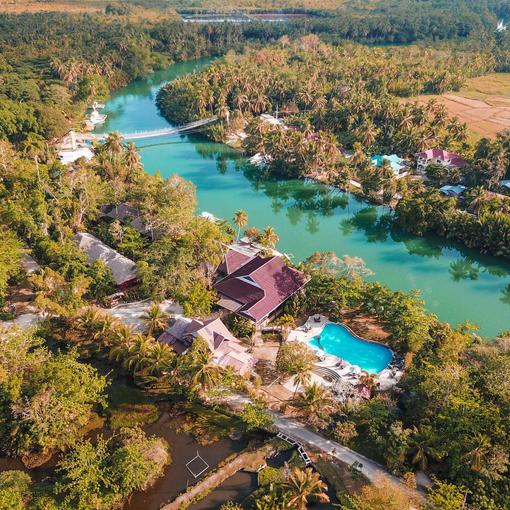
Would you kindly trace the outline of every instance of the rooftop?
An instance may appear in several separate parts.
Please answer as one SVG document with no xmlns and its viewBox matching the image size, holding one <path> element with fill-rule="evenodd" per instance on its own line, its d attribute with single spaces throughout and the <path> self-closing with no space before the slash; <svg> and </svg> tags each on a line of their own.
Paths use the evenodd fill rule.
<svg viewBox="0 0 510 510">
<path fill-rule="evenodd" d="M 111 270 L 115 283 L 120 286 L 136 280 L 137 276 L 137 266 L 135 262 L 122 255 L 112 248 L 108 246 L 94 236 L 88 233 L 77 233 L 74 237 L 78 244 L 79 248 L 85 252 L 91 262 L 98 260 L 102 260 Z"/>
<path fill-rule="evenodd" d="M 146 226 L 139 209 L 126 203 L 121 203 L 111 208 L 104 216 L 119 221 L 124 224 L 128 225 L 145 235 L 151 235 L 151 229 Z"/>
<path fill-rule="evenodd" d="M 373 166 L 378 167 L 382 166 L 384 160 L 388 161 L 393 171 L 398 175 L 406 169 L 405 161 L 396 154 L 390 155 L 376 155 L 371 157 L 371 162 Z"/>
<path fill-rule="evenodd" d="M 462 157 L 455 153 L 450 152 L 439 148 L 433 148 L 416 154 L 415 157 L 424 159 L 428 161 L 437 158 L 443 162 L 448 161 L 451 166 L 455 166 L 459 168 L 464 167 L 467 163 Z"/>
<path fill-rule="evenodd" d="M 444 194 L 449 196 L 456 197 L 463 193 L 465 191 L 466 187 L 462 185 L 445 185 L 439 189 L 440 192 Z"/>
<path fill-rule="evenodd" d="M 58 154 L 59 158 L 63 164 L 67 165 L 72 163 L 76 161 L 81 158 L 85 158 L 85 160 L 89 161 L 93 158 L 94 154 L 90 148 L 86 147 L 81 147 L 83 148 L 78 148 L 74 150 L 61 150 Z"/>
<path fill-rule="evenodd" d="M 254 359 L 240 343 L 238 339 L 234 337 L 219 318 L 213 319 L 203 322 L 198 320 L 180 317 L 159 337 L 158 341 L 170 345 L 179 354 L 183 354 L 196 338 L 200 337 L 206 342 L 213 355 L 214 362 L 224 368 L 231 368 L 237 373 L 241 375 L 246 375 L 250 373 L 255 363 Z"/>
<path fill-rule="evenodd" d="M 287 266 L 280 257 L 276 256 L 267 258 L 256 255 L 248 260 L 238 268 L 214 285 L 221 297 L 219 305 L 253 321 L 259 323 L 279 307 L 292 295 L 304 286 L 308 280 L 307 276 L 302 272 Z"/>
</svg>

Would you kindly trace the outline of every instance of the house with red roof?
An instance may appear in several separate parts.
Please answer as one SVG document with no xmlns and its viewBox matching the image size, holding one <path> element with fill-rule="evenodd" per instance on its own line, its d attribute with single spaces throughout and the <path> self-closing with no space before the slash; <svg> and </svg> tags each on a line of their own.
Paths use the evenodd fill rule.
<svg viewBox="0 0 510 510">
<path fill-rule="evenodd" d="M 309 280 L 308 276 L 302 272 L 286 265 L 280 256 L 264 257 L 258 254 L 254 255 L 240 252 L 233 248 L 226 255 L 224 262 L 220 265 L 218 272 L 221 278 L 213 285 L 220 298 L 218 302 L 219 306 L 259 325 L 276 315 L 281 308 L 285 301 L 304 287 Z"/>
<path fill-rule="evenodd" d="M 442 164 L 447 170 L 463 168 L 467 163 L 462 157 L 457 154 L 437 148 L 434 148 L 415 154 L 417 165 L 417 171 L 424 171 L 429 164 Z"/>
<path fill-rule="evenodd" d="M 204 322 L 179 316 L 175 322 L 161 334 L 157 341 L 171 346 L 178 355 L 183 354 L 199 336 L 204 340 L 212 353 L 214 362 L 222 368 L 229 368 L 239 375 L 246 377 L 250 375 L 255 366 L 256 360 L 239 341 L 236 337 L 234 337 L 219 318 L 209 320 Z"/>
</svg>

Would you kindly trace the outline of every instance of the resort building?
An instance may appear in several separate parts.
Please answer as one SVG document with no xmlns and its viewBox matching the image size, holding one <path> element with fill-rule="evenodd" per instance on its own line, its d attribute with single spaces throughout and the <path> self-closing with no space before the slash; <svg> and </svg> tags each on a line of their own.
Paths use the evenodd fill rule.
<svg viewBox="0 0 510 510">
<path fill-rule="evenodd" d="M 94 154 L 90 148 L 86 147 L 80 147 L 73 149 L 64 149 L 58 152 L 58 156 L 61 162 L 65 165 L 69 165 L 81 158 L 83 158 L 87 161 L 89 161 L 93 158 Z"/>
<path fill-rule="evenodd" d="M 371 157 L 371 163 L 374 167 L 379 168 L 383 166 L 384 160 L 388 162 L 396 177 L 398 178 L 403 177 L 408 174 L 408 167 L 405 161 L 401 158 L 395 154 L 390 155 L 376 155 Z"/>
<path fill-rule="evenodd" d="M 219 318 L 214 319 L 204 322 L 183 317 L 178 317 L 172 326 L 166 329 L 158 339 L 159 342 L 170 345 L 178 355 L 183 354 L 192 344 L 196 338 L 200 337 L 206 342 L 213 356 L 214 363 L 223 368 L 230 368 L 239 375 L 246 377 L 250 375 L 254 368 L 256 362 L 255 358 L 248 353 L 246 348 L 230 332 Z"/>
<path fill-rule="evenodd" d="M 139 209 L 126 203 L 122 203 L 115 206 L 102 216 L 118 221 L 124 225 L 127 225 L 133 228 L 142 234 L 150 237 L 154 240 L 158 238 L 158 234 L 148 227 L 144 221 L 141 213 Z"/>
<path fill-rule="evenodd" d="M 105 244 L 94 236 L 88 233 L 79 233 L 73 236 L 80 249 L 86 253 L 90 263 L 99 260 L 103 261 L 113 274 L 113 278 L 117 286 L 121 288 L 126 288 L 136 283 L 138 275 L 137 264 Z"/>
<path fill-rule="evenodd" d="M 431 164 L 442 164 L 447 170 L 456 169 L 461 169 L 468 163 L 456 153 L 449 152 L 438 148 L 434 148 L 415 154 L 418 171 L 425 171 L 426 167 Z"/>
<path fill-rule="evenodd" d="M 439 189 L 440 193 L 441 193 L 448 196 L 456 198 L 460 196 L 466 189 L 466 187 L 462 185 L 445 185 Z"/>
<path fill-rule="evenodd" d="M 224 261 L 218 269 L 220 279 L 213 285 L 220 297 L 218 302 L 219 306 L 253 322 L 258 326 L 276 315 L 285 301 L 305 286 L 309 279 L 304 273 L 295 269 L 288 267 L 279 256 L 264 257 L 258 254 L 251 255 L 234 247 L 229 250 Z"/>
</svg>

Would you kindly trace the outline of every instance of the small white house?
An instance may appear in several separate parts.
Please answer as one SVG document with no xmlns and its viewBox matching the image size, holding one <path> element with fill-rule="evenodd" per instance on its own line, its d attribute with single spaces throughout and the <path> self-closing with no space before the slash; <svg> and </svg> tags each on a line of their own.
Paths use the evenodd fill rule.
<svg viewBox="0 0 510 510">
<path fill-rule="evenodd" d="M 86 161 L 90 161 L 94 155 L 93 151 L 87 147 L 81 147 L 81 148 L 66 150 L 61 150 L 58 154 L 60 160 L 63 164 L 68 165 L 73 163 L 81 158 L 85 158 Z"/>
</svg>

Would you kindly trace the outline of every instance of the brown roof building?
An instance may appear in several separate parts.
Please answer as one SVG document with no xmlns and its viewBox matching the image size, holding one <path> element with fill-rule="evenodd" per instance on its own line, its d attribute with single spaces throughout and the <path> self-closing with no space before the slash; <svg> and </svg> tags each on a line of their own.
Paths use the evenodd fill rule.
<svg viewBox="0 0 510 510">
<path fill-rule="evenodd" d="M 251 373 L 255 365 L 255 360 L 240 343 L 238 339 L 234 337 L 219 318 L 204 322 L 188 318 L 180 317 L 158 338 L 159 342 L 170 345 L 176 353 L 181 354 L 185 352 L 192 344 L 196 338 L 201 337 L 207 344 L 213 355 L 213 359 L 216 364 L 224 368 L 230 368 L 240 375 L 247 376 Z"/>
<path fill-rule="evenodd" d="M 288 267 L 279 256 L 265 257 L 258 255 L 249 258 L 230 249 L 219 271 L 227 275 L 213 286 L 220 296 L 219 305 L 257 324 L 261 323 L 278 310 L 286 300 L 306 285 L 309 279 L 304 273 L 295 269 Z"/>
</svg>

